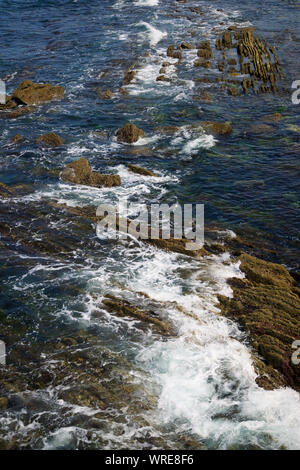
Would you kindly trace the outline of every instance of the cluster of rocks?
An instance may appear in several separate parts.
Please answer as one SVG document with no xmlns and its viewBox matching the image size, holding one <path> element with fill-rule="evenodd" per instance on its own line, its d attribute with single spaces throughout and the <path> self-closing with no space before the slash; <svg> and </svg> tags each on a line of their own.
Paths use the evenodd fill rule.
<svg viewBox="0 0 300 470">
<path fill-rule="evenodd" d="M 65 91 L 63 86 L 39 83 L 34 83 L 29 80 L 25 80 L 15 89 L 11 96 L 6 96 L 6 103 L 0 105 L 0 111 L 4 111 L 0 114 L 0 118 L 9 118 L 13 119 L 29 113 L 33 111 L 35 105 L 39 105 L 49 101 L 61 99 L 63 98 Z"/>
</svg>

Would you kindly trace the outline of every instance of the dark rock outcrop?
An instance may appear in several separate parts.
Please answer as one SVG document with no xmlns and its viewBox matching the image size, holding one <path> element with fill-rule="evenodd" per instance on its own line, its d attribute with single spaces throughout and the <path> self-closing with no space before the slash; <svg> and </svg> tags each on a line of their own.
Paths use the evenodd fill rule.
<svg viewBox="0 0 300 470">
<path fill-rule="evenodd" d="M 129 170 L 137 174 L 144 176 L 148 176 L 157 177 L 158 175 L 148 170 L 138 166 L 132 165 L 134 164 L 129 164 L 128 167 Z"/>
<path fill-rule="evenodd" d="M 36 139 L 36 143 L 40 144 L 47 147 L 55 147 L 63 145 L 63 139 L 55 133 L 53 132 L 50 133 L 42 135 Z"/>
<path fill-rule="evenodd" d="M 121 183 L 121 179 L 119 175 L 108 175 L 102 174 L 92 171 L 88 161 L 84 158 L 81 158 L 67 165 L 66 166 L 61 173 L 61 178 L 65 181 L 73 183 L 78 184 L 96 187 L 108 187 L 119 186 Z"/>
<path fill-rule="evenodd" d="M 125 125 L 116 132 L 116 135 L 119 142 L 123 142 L 131 144 L 137 142 L 139 138 L 144 136 L 144 132 L 141 128 L 140 130 L 136 125 L 129 123 Z"/>
<path fill-rule="evenodd" d="M 232 131 L 233 130 L 230 124 L 226 122 L 224 123 L 209 121 L 203 121 L 198 124 L 201 126 L 208 132 L 210 132 L 215 135 L 229 135 Z"/>
<path fill-rule="evenodd" d="M 300 338 L 300 320 L 299 316 L 300 306 L 300 290 L 296 285 L 295 280 L 283 266 L 262 260 L 247 254 L 242 254 L 239 258 L 241 263 L 240 268 L 246 275 L 246 279 L 231 279 L 229 283 L 233 289 L 234 297 L 230 299 L 219 295 L 221 309 L 223 314 L 240 322 L 248 333 L 253 347 L 265 360 L 266 364 L 256 360 L 257 371 L 261 374 L 256 381 L 265 388 L 274 388 L 280 386 L 284 383 L 300 391 L 300 368 L 292 363 L 291 359 L 294 351 L 292 346 L 294 341 Z M 275 370 L 274 372 L 267 366 L 272 366 Z M 281 375 L 276 375 L 276 369 Z"/>
<path fill-rule="evenodd" d="M 17 104 L 22 104 L 29 105 L 40 104 L 45 102 L 59 99 L 63 98 L 65 90 L 63 86 L 55 86 L 48 84 L 34 83 L 29 80 L 24 80 L 13 93 L 11 97 Z"/>
</svg>

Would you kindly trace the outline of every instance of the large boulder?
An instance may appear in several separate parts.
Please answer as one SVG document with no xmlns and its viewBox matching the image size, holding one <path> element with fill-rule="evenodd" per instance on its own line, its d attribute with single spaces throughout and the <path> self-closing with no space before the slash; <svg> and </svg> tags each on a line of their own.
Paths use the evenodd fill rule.
<svg viewBox="0 0 300 470">
<path fill-rule="evenodd" d="M 63 143 L 63 139 L 55 133 L 53 132 L 50 133 L 42 135 L 36 139 L 36 141 L 37 143 L 47 147 L 54 147 L 61 146 Z"/>
<path fill-rule="evenodd" d="M 110 175 L 102 174 L 92 171 L 88 161 L 84 158 L 81 158 L 67 165 L 66 166 L 61 173 L 62 180 L 73 183 L 78 184 L 96 187 L 108 187 L 119 186 L 121 183 L 121 179 L 119 175 Z"/>
<path fill-rule="evenodd" d="M 34 83 L 29 80 L 24 80 L 13 93 L 11 97 L 16 103 L 21 104 L 29 105 L 38 104 L 45 102 L 62 98 L 64 95 L 65 90 L 63 86 L 55 86 L 48 84 L 38 83 Z"/>
<path fill-rule="evenodd" d="M 117 136 L 119 142 L 123 142 L 132 144 L 133 143 L 137 142 L 139 138 L 144 136 L 144 131 L 133 124 L 128 123 L 125 125 L 116 132 L 116 136 Z"/>
</svg>

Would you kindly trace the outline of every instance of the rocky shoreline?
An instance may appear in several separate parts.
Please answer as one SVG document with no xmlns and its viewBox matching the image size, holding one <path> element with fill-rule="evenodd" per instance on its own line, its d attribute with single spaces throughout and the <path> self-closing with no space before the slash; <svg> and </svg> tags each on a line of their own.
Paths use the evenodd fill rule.
<svg viewBox="0 0 300 470">
<path fill-rule="evenodd" d="M 25 325 L 5 316 L 5 310 L 0 309 L 1 337 L 8 345 L 17 344 L 13 351 L 9 351 L 7 367 L 0 367 L 0 411 L 26 408 L 30 410 L 40 405 L 34 397 L 35 391 L 45 391 L 50 387 L 55 387 L 63 412 L 69 412 L 71 406 L 86 407 L 99 410 L 84 423 L 84 414 L 73 415 L 69 425 L 81 424 L 89 433 L 89 428 L 98 428 L 108 434 L 111 427 L 132 420 L 145 427 L 152 425 L 150 416 L 157 405 L 155 393 L 145 394 L 141 384 L 146 378 L 144 373 L 118 354 L 114 355 L 101 342 L 92 328 L 88 332 L 80 330 L 44 343 L 43 348 L 44 359 L 41 358 L 40 344 L 23 347 L 20 342 Z M 289 386 L 300 393 L 300 367 L 291 363 L 294 341 L 299 339 L 300 325 L 300 300 L 299 273 L 291 273 L 283 266 L 271 261 L 267 249 L 238 235 L 232 238 L 220 239 L 221 230 L 216 219 L 215 225 L 206 227 L 206 243 L 202 249 L 189 252 L 185 251 L 185 240 L 144 240 L 145 245 L 149 244 L 160 250 L 174 252 L 189 259 L 204 260 L 226 253 L 230 254 L 230 263 L 238 263 L 244 278 L 232 278 L 228 282 L 233 294 L 232 298 L 218 295 L 217 313 L 239 324 L 247 338 L 256 374 L 256 384 L 267 391 Z M 221 89 L 229 99 L 237 99 L 249 94 L 284 93 L 284 74 L 275 47 L 257 36 L 253 27 L 241 28 L 233 24 L 226 30 L 218 29 L 214 40 L 196 41 L 196 33 L 178 45 L 172 43 L 160 57 L 161 65 L 156 80 L 158 86 L 164 86 L 165 82 L 172 83 L 171 67 L 181 68 L 186 54 L 194 53 L 195 83 L 194 101 L 205 103 L 214 102 L 214 89 Z M 58 261 L 71 260 L 74 253 L 80 252 L 84 243 L 88 254 L 95 249 L 94 230 L 98 220 L 95 206 L 68 206 L 55 199 L 46 199 L 36 203 L 22 203 L 22 197 L 32 193 L 31 184 L 5 184 L 0 181 L 0 250 L 12 254 L 17 245 L 25 256 L 48 256 Z M 143 308 L 134 299 L 108 294 L 104 296 L 94 317 L 100 319 L 107 313 L 121 319 L 130 319 L 137 329 L 162 341 L 176 336 L 178 332 L 159 304 L 143 292 L 138 292 L 139 298 L 147 301 Z M 0 119 L 19 119 L 40 109 L 46 103 L 65 99 L 65 87 L 25 80 L 12 93 L 0 107 Z M 85 157 L 78 157 L 67 164 L 51 170 L 40 168 L 56 182 L 60 181 L 73 187 L 109 188 L 122 187 L 122 177 L 118 174 L 96 172 Z M 200 120 L 182 125 L 153 125 L 153 134 L 172 136 L 183 130 L 192 132 L 195 136 L 211 135 L 223 141 L 235 131 L 230 123 L 223 115 L 215 120 Z M 126 69 L 119 88 L 112 91 L 104 86 L 96 91 L 99 101 L 124 99 L 129 95 L 129 87 L 136 81 L 139 65 L 139 60 Z M 127 121 L 112 133 L 112 140 L 127 149 L 134 151 L 133 145 L 149 135 L 135 123 Z M 9 440 L 0 435 L 0 450 L 37 448 L 43 443 L 40 432 L 33 429 L 23 436 L 19 434 Z M 259 122 L 249 125 L 245 132 L 251 135 L 271 134 L 283 117 L 278 111 L 267 115 Z M 60 149 L 66 141 L 54 131 L 37 136 L 31 143 L 43 149 Z M 160 178 L 158 172 L 144 166 L 140 158 L 136 164 L 126 162 L 126 168 L 131 174 L 147 178 Z M 141 448 L 170 448 L 168 441 L 150 435 L 140 440 Z M 200 442 L 183 433 L 178 437 L 182 449 L 204 448 Z M 11 140 L 10 144 L 21 149 L 24 144 L 24 137 L 18 132 Z M 66 230 L 49 232 L 49 219 L 55 228 L 61 219 L 65 222 Z M 187 6 L 189 14 L 202 15 L 201 8 Z M 94 440 L 94 448 L 104 447 L 109 444 L 103 439 Z M 209 74 L 214 63 L 222 75 L 217 78 Z M 32 237 L 33 230 L 38 219 L 39 237 Z M 51 371 L 46 366 L 46 361 L 54 360 Z M 29 223 L 17 225 L 18 216 Z M 149 412 L 148 422 L 142 412 Z M 177 0 L 178 4 L 185 4 L 185 0 Z M 128 417 L 123 416 L 124 408 Z"/>
</svg>

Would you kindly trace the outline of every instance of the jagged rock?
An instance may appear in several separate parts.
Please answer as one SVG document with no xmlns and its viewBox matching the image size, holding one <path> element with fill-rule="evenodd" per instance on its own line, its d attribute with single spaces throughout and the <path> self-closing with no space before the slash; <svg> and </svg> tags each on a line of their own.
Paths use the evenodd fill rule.
<svg viewBox="0 0 300 470">
<path fill-rule="evenodd" d="M 299 313 L 300 309 L 300 290 L 296 286 L 295 280 L 283 266 L 261 260 L 243 253 L 239 258 L 241 263 L 239 268 L 246 274 L 246 279 L 232 279 L 230 283 L 234 294 L 233 300 L 219 295 L 222 311 L 224 315 L 239 321 L 250 335 L 252 346 L 265 360 L 268 365 L 276 369 L 282 374 L 285 383 L 300 391 L 300 368 L 292 363 L 291 358 L 294 351 L 291 346 L 295 340 L 299 339 L 300 323 Z M 257 365 L 262 375 L 258 379 L 259 385 L 271 388 L 282 386 L 282 377 L 274 376 L 268 379 L 268 372 Z"/>
<path fill-rule="evenodd" d="M 50 133 L 42 135 L 36 139 L 37 144 L 41 144 L 47 147 L 55 147 L 63 145 L 63 139 L 55 133 L 53 132 Z"/>
<path fill-rule="evenodd" d="M 135 71 L 128 69 L 127 71 L 126 69 L 123 80 L 123 85 L 127 85 L 131 83 L 134 79 L 135 77 Z"/>
<path fill-rule="evenodd" d="M 137 142 L 139 138 L 144 136 L 144 132 L 141 128 L 140 130 L 136 125 L 129 123 L 125 125 L 116 132 L 116 136 L 117 136 L 119 142 L 123 142 L 132 144 L 133 143 Z"/>
<path fill-rule="evenodd" d="M 184 49 L 194 49 L 194 46 L 192 44 L 184 42 L 184 43 L 181 44 L 181 48 Z"/>
<path fill-rule="evenodd" d="M 19 107 L 18 107 L 9 112 L 10 111 L 6 112 L 0 114 L 0 118 L 7 119 L 15 119 L 22 116 L 30 113 L 34 111 L 34 107 L 32 106 L 21 106 Z"/>
<path fill-rule="evenodd" d="M 164 335 L 169 335 L 173 334 L 171 325 L 169 325 L 158 316 L 155 312 L 151 311 L 150 312 L 142 310 L 136 306 L 132 305 L 126 300 L 117 298 L 111 295 L 106 295 L 104 299 L 103 298 L 103 303 L 109 312 L 112 312 L 122 317 L 132 317 L 141 321 L 152 324 L 158 332 Z"/>
<path fill-rule="evenodd" d="M 205 48 L 207 49 L 198 49 L 197 53 L 198 57 L 204 58 L 207 59 L 211 59 L 213 57 L 212 50 L 209 48 Z"/>
<path fill-rule="evenodd" d="M 166 81 L 166 77 L 163 75 L 159 75 L 156 79 L 156 81 Z"/>
<path fill-rule="evenodd" d="M 18 134 L 15 135 L 11 140 L 12 143 L 17 143 L 23 140 L 23 139 L 22 135 L 18 133 Z"/>
<path fill-rule="evenodd" d="M 230 124 L 226 122 L 224 123 L 209 121 L 203 121 L 199 123 L 207 132 L 210 132 L 216 135 L 229 135 L 232 131 L 233 130 Z"/>
<path fill-rule="evenodd" d="M 92 171 L 88 161 L 84 158 L 81 158 L 67 165 L 66 166 L 61 173 L 61 178 L 65 181 L 73 183 L 96 187 L 108 187 L 119 186 L 121 183 L 121 179 L 119 175 L 108 175 L 102 174 Z"/>
<path fill-rule="evenodd" d="M 229 58 L 228 61 L 228 65 L 237 65 L 237 60 L 234 58 Z"/>
<path fill-rule="evenodd" d="M 143 175 L 144 176 L 148 176 L 157 177 L 158 175 L 148 170 L 138 166 L 132 165 L 134 164 L 129 164 L 128 167 L 129 170 L 137 174 Z"/>
<path fill-rule="evenodd" d="M 6 397 L 0 397 L 0 409 L 2 409 L 2 410 L 7 408 L 8 406 L 8 398 Z"/>
<path fill-rule="evenodd" d="M 232 96 L 238 96 L 239 94 L 239 92 L 237 88 L 228 88 L 228 94 Z"/>
<path fill-rule="evenodd" d="M 193 95 L 193 99 L 197 101 L 199 101 L 205 103 L 211 103 L 212 101 L 211 95 L 206 91 L 204 91 L 197 95 Z"/>
<path fill-rule="evenodd" d="M 4 184 L 5 183 L 0 182 L 0 198 L 7 198 L 12 196 L 12 192 L 10 188 Z"/>
<path fill-rule="evenodd" d="M 143 241 L 150 244 L 151 244 L 157 247 L 157 248 L 178 253 L 179 253 L 199 259 L 205 256 L 209 255 L 209 253 L 204 247 L 199 249 L 191 250 L 187 250 L 186 247 L 188 240 L 184 239 L 176 239 L 171 237 L 170 239 L 149 239 Z"/>
<path fill-rule="evenodd" d="M 98 89 L 97 92 L 99 98 L 102 99 L 112 99 L 114 95 L 113 94 L 110 90 L 107 90 L 103 91 L 100 89 Z"/>
<path fill-rule="evenodd" d="M 6 95 L 6 103 L 1 103 L 0 106 L 0 110 L 7 110 L 12 109 L 16 107 L 17 107 L 17 103 L 11 99 L 11 96 Z"/>
<path fill-rule="evenodd" d="M 29 80 L 24 80 L 13 93 L 11 98 L 18 104 L 22 104 L 29 105 L 38 104 L 49 101 L 63 98 L 65 90 L 63 86 L 55 86 L 48 84 L 34 83 Z"/>
<path fill-rule="evenodd" d="M 195 67 L 199 67 L 210 68 L 211 66 L 211 62 L 206 60 L 203 58 L 199 58 L 194 61 L 194 65 Z"/>
</svg>

